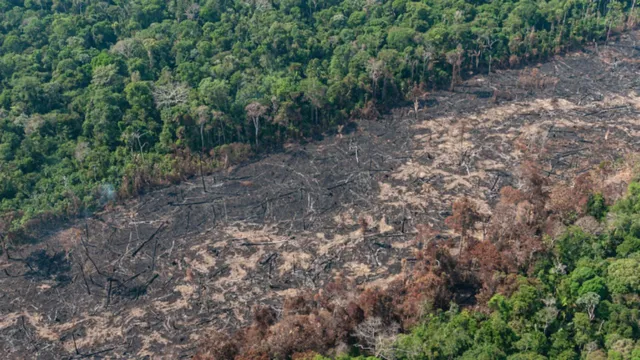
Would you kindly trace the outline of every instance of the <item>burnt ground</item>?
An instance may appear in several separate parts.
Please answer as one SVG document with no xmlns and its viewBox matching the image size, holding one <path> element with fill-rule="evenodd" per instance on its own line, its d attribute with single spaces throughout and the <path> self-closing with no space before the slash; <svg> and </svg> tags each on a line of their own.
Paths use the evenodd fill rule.
<svg viewBox="0 0 640 360">
<path fill-rule="evenodd" d="M 182 358 L 194 355 L 198 341 L 212 330 L 230 331 L 250 322 L 252 305 L 267 304 L 279 309 L 283 298 L 301 291 L 319 288 L 337 274 L 360 284 L 383 285 L 401 271 L 403 259 L 411 258 L 417 224 L 427 224 L 447 234 L 443 224 L 455 199 L 466 194 L 488 215 L 503 185 L 519 186 L 518 166 L 526 157 L 535 160 L 552 182 L 564 181 L 605 161 L 613 162 L 640 149 L 640 98 L 636 91 L 640 82 L 640 52 L 635 39 L 640 33 L 630 33 L 614 45 L 573 53 L 533 67 L 477 76 L 458 86 L 455 93 L 437 92 L 427 95 L 417 116 L 408 109 L 399 109 L 377 121 L 359 121 L 356 127 L 345 127 L 340 134 L 306 146 L 291 146 L 284 152 L 207 176 L 208 192 L 204 193 L 199 179 L 155 191 L 43 237 L 39 243 L 15 249 L 0 261 L 0 353 L 4 359 L 121 358 Z M 606 180 L 622 191 L 628 176 L 622 175 Z M 498 89 L 497 103 L 490 100 L 494 89 Z"/>
</svg>

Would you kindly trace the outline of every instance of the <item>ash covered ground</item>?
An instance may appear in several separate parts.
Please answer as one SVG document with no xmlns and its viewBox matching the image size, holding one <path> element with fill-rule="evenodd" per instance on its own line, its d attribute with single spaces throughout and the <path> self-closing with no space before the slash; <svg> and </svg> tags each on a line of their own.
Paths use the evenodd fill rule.
<svg viewBox="0 0 640 360">
<path fill-rule="evenodd" d="M 284 297 L 320 288 L 338 274 L 364 286 L 382 286 L 402 270 L 403 259 L 412 260 L 417 224 L 426 224 L 448 236 L 444 223 L 455 198 L 467 195 L 489 216 L 502 187 L 519 185 L 518 168 L 524 160 L 534 160 L 553 183 L 565 181 L 604 162 L 614 162 L 640 149 L 640 58 L 639 33 L 630 33 L 614 44 L 567 55 L 537 66 L 473 77 L 456 87 L 456 92 L 436 92 L 426 95 L 418 112 L 400 108 L 376 121 L 363 120 L 346 126 L 338 133 L 313 144 L 290 146 L 286 151 L 206 176 L 206 193 L 199 179 L 155 191 L 86 219 L 81 219 L 39 237 L 38 243 L 14 249 L 0 260 L 0 353 L 6 359 L 119 358 L 187 358 L 195 353 L 198 341 L 214 330 L 231 331 L 250 322 L 252 305 L 263 304 L 279 308 Z M 623 193 L 627 179 L 620 175 L 606 180 Z"/>
</svg>

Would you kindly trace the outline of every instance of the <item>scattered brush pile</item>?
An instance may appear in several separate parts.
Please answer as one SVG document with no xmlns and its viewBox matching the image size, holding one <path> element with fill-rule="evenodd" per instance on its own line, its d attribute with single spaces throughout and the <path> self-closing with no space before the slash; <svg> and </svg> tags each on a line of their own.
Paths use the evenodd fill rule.
<svg viewBox="0 0 640 360">
<path fill-rule="evenodd" d="M 525 163 L 521 170 L 521 187 L 503 187 L 500 200 L 490 218 L 481 216 L 470 199 L 462 198 L 455 202 L 447 223 L 459 236 L 454 240 L 436 241 L 437 232 L 423 225 L 415 240 L 415 257 L 404 260 L 404 271 L 383 287 L 356 288 L 348 281 L 338 277 L 321 291 L 287 299 L 281 309 L 256 307 L 252 325 L 232 335 L 214 334 L 203 344 L 196 359 L 324 359 L 320 354 L 348 359 L 370 355 L 382 359 L 579 359 L 637 359 L 640 355 L 639 335 L 640 271 L 640 184 L 632 182 L 626 196 L 620 200 L 618 191 L 610 187 L 612 176 L 631 178 L 630 171 L 604 164 L 596 170 L 578 176 L 571 185 L 549 187 L 546 179 L 533 163 Z"/>
</svg>

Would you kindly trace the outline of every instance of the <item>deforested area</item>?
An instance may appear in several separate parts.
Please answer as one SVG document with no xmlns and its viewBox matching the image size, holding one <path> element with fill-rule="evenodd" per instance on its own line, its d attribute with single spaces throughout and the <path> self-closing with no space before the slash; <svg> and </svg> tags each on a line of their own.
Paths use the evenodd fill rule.
<svg viewBox="0 0 640 360">
<path fill-rule="evenodd" d="M 421 93 L 414 106 L 397 108 L 374 119 L 355 118 L 321 140 L 286 146 L 284 150 L 158 189 L 62 225 L 38 224 L 18 238 L 4 239 L 0 278 L 0 351 L 8 358 L 101 358 L 300 359 L 376 357 L 380 359 L 446 359 L 479 357 L 483 359 L 634 359 L 638 354 L 638 241 L 635 225 L 638 211 L 637 166 L 639 119 L 637 32 L 628 32 L 616 42 L 566 54 L 545 63 L 461 79 L 453 91 L 438 90 Z"/>
<path fill-rule="evenodd" d="M 98 210 L 110 201 L 137 195 L 153 187 L 170 184 L 263 154 L 280 150 L 288 144 L 315 140 L 356 118 L 372 118 L 409 102 L 415 103 L 423 92 L 437 88 L 453 89 L 471 73 L 486 74 L 494 70 L 538 62 L 587 44 L 612 42 L 624 31 L 635 27 L 638 10 L 634 1 L 525 1 L 517 0 L 468 2 L 455 0 L 393 1 L 361 0 L 302 1 L 154 0 L 1 0 L 0 11 L 0 210 L 11 231 L 19 231 L 40 222 L 62 221 Z"/>
<path fill-rule="evenodd" d="M 640 51 L 636 0 L 505 0 L 483 1 L 433 0 L 230 1 L 226 0 L 0 0 L 0 359 L 122 359 L 267 360 L 566 359 L 640 360 Z"/>
</svg>

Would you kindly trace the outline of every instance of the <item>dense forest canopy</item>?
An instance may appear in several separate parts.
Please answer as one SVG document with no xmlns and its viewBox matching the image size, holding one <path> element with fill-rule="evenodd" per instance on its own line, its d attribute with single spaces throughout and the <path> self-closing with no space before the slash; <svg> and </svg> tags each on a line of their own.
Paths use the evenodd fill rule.
<svg viewBox="0 0 640 360">
<path fill-rule="evenodd" d="M 602 41 L 635 22 L 635 1 L 625 0 L 502 0 L 490 1 L 436 0 L 411 1 L 341 0 L 168 0 L 71 0 L 0 0 L 0 213 L 11 213 L 14 226 L 42 214 L 64 215 L 78 213 L 111 200 L 118 194 L 133 194 L 150 185 L 179 179 L 223 164 L 244 159 L 251 151 L 275 149 L 287 141 L 305 139 L 333 128 L 353 116 L 374 116 L 378 111 L 417 97 L 423 90 L 438 86 L 454 86 L 463 72 L 486 72 L 496 67 L 536 61 L 586 42 Z"/>
</svg>

